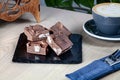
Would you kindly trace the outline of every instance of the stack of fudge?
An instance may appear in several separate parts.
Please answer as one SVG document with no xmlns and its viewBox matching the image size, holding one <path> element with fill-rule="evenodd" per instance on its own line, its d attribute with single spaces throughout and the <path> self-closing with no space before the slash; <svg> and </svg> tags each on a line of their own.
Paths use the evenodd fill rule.
<svg viewBox="0 0 120 80">
<path fill-rule="evenodd" d="M 27 37 L 28 43 L 26 44 L 27 48 L 27 52 L 31 54 L 46 55 L 47 55 L 48 47 L 49 45 L 51 48 L 58 56 L 69 50 L 72 46 L 73 44 L 69 38 L 69 37 L 71 34 L 71 32 L 60 22 L 58 22 L 49 29 L 46 28 L 40 25 L 36 25 L 27 27 L 25 27 L 24 32 Z"/>
</svg>

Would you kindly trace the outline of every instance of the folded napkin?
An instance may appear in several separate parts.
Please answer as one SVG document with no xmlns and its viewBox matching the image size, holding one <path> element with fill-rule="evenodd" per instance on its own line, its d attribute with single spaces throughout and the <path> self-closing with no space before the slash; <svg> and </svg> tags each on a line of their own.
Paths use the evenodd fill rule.
<svg viewBox="0 0 120 80">
<path fill-rule="evenodd" d="M 96 60 L 84 67 L 70 74 L 67 74 L 66 77 L 70 78 L 72 80 L 97 80 L 105 76 L 118 70 L 120 70 L 120 50 L 116 50 L 114 53 L 106 57 L 102 58 L 98 60 Z"/>
</svg>

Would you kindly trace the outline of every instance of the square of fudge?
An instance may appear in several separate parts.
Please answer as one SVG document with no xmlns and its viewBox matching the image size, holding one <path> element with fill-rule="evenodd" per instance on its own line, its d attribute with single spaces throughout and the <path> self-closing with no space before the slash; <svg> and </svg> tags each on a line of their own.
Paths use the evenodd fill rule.
<svg viewBox="0 0 120 80">
<path fill-rule="evenodd" d="M 49 35 L 49 30 L 40 25 L 35 25 L 33 26 L 25 27 L 24 32 L 27 37 L 28 40 L 31 41 L 37 41 L 41 40 L 46 39 L 46 35 Z"/>
<path fill-rule="evenodd" d="M 31 54 L 37 54 L 42 55 L 46 55 L 47 51 L 48 43 L 47 45 L 46 41 L 42 40 L 43 41 L 39 41 L 33 42 L 29 41 L 26 45 L 27 45 L 27 52 Z"/>
<path fill-rule="evenodd" d="M 56 35 L 61 34 L 61 33 L 66 35 L 67 36 L 71 35 L 71 32 L 60 22 L 58 22 L 50 28 L 50 32 L 51 30 L 55 36 Z"/>
<path fill-rule="evenodd" d="M 47 40 L 46 41 L 48 44 L 58 56 L 72 48 L 73 42 L 72 44 L 71 40 L 68 38 L 69 37 L 64 34 L 61 34 L 57 35 L 51 35 L 47 36 Z"/>
</svg>

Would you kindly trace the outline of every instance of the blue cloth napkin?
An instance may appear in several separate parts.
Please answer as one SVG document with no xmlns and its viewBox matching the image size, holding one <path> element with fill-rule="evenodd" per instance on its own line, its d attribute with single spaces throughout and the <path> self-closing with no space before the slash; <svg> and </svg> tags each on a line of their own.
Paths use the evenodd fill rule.
<svg viewBox="0 0 120 80">
<path fill-rule="evenodd" d="M 120 70 L 120 50 L 118 50 L 113 53 L 113 54 L 98 60 L 96 60 L 84 67 L 72 73 L 66 75 L 66 77 L 70 78 L 72 80 L 97 80 L 105 76 L 118 70 Z"/>
</svg>

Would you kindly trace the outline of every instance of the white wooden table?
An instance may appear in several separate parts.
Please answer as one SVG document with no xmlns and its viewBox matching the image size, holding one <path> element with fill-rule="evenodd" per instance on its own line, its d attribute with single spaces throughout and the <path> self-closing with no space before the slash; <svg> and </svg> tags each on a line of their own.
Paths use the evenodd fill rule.
<svg viewBox="0 0 120 80">
<path fill-rule="evenodd" d="M 101 58 L 110 54 L 116 50 L 116 49 L 120 49 L 120 42 L 109 42 L 96 39 L 89 36 L 83 31 L 82 27 L 83 23 L 90 19 L 92 19 L 92 16 L 87 14 L 76 12 L 69 11 L 51 8 L 45 7 L 41 7 L 41 23 L 36 23 L 34 17 L 30 14 L 26 14 L 20 18 L 16 21 L 11 23 L 5 22 L 0 21 L 0 80 L 70 80 L 64 76 L 66 75 L 64 74 L 70 73 L 84 66 L 97 59 Z M 19 34 L 23 32 L 25 26 L 36 24 L 40 24 L 45 26 L 48 28 L 55 24 L 57 21 L 61 21 L 71 32 L 81 34 L 83 37 L 83 62 L 80 64 L 27 64 L 13 63 L 12 60 L 13 55 L 16 47 L 19 36 Z M 118 71 L 101 79 L 102 80 L 120 80 L 120 71 Z"/>
</svg>

